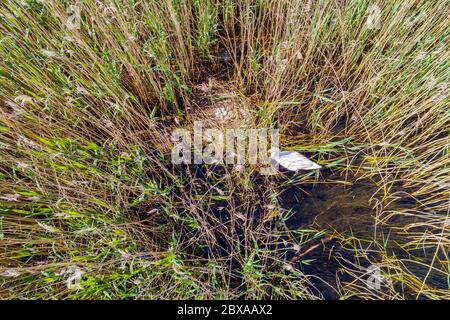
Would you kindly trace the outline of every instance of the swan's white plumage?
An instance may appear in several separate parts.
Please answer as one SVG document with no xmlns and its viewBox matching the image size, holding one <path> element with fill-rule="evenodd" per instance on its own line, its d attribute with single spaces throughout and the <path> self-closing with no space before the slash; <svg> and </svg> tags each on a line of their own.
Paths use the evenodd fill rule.
<svg viewBox="0 0 450 320">
<path fill-rule="evenodd" d="M 271 153 L 271 158 L 274 163 L 283 167 L 291 171 L 308 170 L 320 169 L 321 167 L 320 165 L 310 160 L 303 155 L 297 152 L 293 151 L 277 151 Z"/>
</svg>

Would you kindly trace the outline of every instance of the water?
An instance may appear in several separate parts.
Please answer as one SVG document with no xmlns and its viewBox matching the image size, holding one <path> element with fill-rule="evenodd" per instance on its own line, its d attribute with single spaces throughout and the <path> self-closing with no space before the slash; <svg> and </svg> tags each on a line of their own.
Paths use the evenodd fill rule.
<svg viewBox="0 0 450 320">
<path fill-rule="evenodd" d="M 404 235 L 392 232 L 391 226 L 399 226 L 415 222 L 415 218 L 398 218 L 391 220 L 388 226 L 375 225 L 377 211 L 374 207 L 376 203 L 372 197 L 378 189 L 372 182 L 358 182 L 347 185 L 330 181 L 326 183 L 307 184 L 290 187 L 281 194 L 281 203 L 284 209 L 290 210 L 292 214 L 286 223 L 293 229 L 314 228 L 321 230 L 328 230 L 330 234 L 352 236 L 372 244 L 374 239 L 380 240 L 389 236 L 390 241 L 386 249 L 388 253 L 402 259 L 412 258 L 396 246 L 396 242 L 405 242 Z M 341 244 L 336 237 L 322 244 L 319 240 L 316 248 L 301 258 L 313 261 L 306 265 L 299 265 L 306 274 L 315 275 L 313 282 L 317 289 L 326 299 L 339 299 L 337 276 L 341 283 L 352 279 L 347 275 L 338 271 L 343 268 L 342 261 L 346 260 L 358 265 L 363 269 L 369 268 L 372 262 L 381 260 L 376 251 L 369 251 L 365 259 L 356 259 L 353 251 L 343 248 Z M 409 271 L 416 275 L 419 279 L 423 279 L 428 270 L 427 264 L 432 264 L 433 249 L 430 251 L 416 252 L 422 261 L 423 265 L 413 264 L 408 266 Z M 388 210 L 400 210 L 418 208 L 415 200 L 411 198 L 404 198 L 389 205 Z M 431 272 L 428 277 L 427 284 L 437 288 L 445 289 L 449 286 L 442 274 Z M 404 295 L 408 296 L 408 292 L 404 291 Z"/>
<path fill-rule="evenodd" d="M 297 228 L 308 225 L 317 227 L 321 229 L 331 229 L 341 233 L 353 231 L 358 236 L 364 237 L 373 236 L 374 222 L 374 211 L 370 201 L 371 197 L 377 189 L 369 183 L 359 183 L 352 186 L 344 186 L 341 184 L 319 184 L 314 185 L 310 184 L 297 187 L 292 187 L 282 194 L 281 201 L 285 209 L 292 210 L 293 214 L 287 223 L 294 228 Z"/>
<path fill-rule="evenodd" d="M 345 272 L 341 272 L 344 267 L 352 269 L 357 266 L 364 271 L 374 263 L 383 261 L 377 243 L 383 243 L 383 239 L 390 238 L 385 249 L 388 255 L 395 255 L 398 259 L 411 260 L 411 256 L 399 248 L 397 244 L 409 242 L 404 234 L 392 231 L 392 227 L 399 227 L 416 222 L 414 217 L 405 218 L 398 215 L 386 225 L 376 224 L 376 200 L 382 194 L 376 194 L 379 188 L 372 182 L 352 178 L 353 183 L 342 183 L 342 177 L 333 175 L 326 170 L 322 170 L 320 180 L 316 183 L 300 183 L 283 188 L 279 197 L 280 205 L 291 214 L 286 222 L 289 229 L 294 230 L 311 229 L 328 231 L 327 235 L 309 242 L 302 247 L 300 252 L 290 252 L 286 256 L 286 262 L 291 263 L 293 258 L 300 255 L 291 265 L 302 269 L 305 274 L 310 275 L 317 294 L 327 299 L 338 299 L 342 293 L 338 292 L 339 284 L 355 280 Z M 236 248 L 229 240 L 238 238 L 242 242 L 245 237 L 241 225 L 231 226 L 231 216 L 234 211 L 229 212 L 229 199 L 216 200 L 208 209 L 212 214 L 205 222 L 213 226 L 221 225 L 212 229 L 217 242 L 213 245 L 202 247 L 202 256 L 205 260 L 212 256 L 229 259 L 233 270 L 240 270 L 242 261 L 235 260 Z M 417 264 L 407 265 L 408 272 L 413 273 L 419 279 L 425 279 L 435 250 L 431 247 L 429 253 L 425 250 L 413 253 L 421 260 L 422 265 Z M 406 210 L 419 208 L 419 204 L 412 198 L 408 197 L 407 192 L 403 192 L 403 197 L 383 208 L 389 210 Z M 362 241 L 363 249 L 369 248 L 364 257 L 355 258 L 355 250 L 347 244 L 343 244 L 343 238 L 353 237 Z M 432 272 L 427 277 L 427 284 L 437 288 L 447 289 L 447 280 L 443 275 Z M 208 179 L 212 179 L 204 166 L 195 166 L 190 169 L 197 180 L 203 182 L 200 186 L 209 186 Z M 259 222 L 261 209 L 256 208 L 251 216 L 256 226 Z M 241 285 L 240 278 L 237 273 L 231 281 L 235 287 Z M 399 288 L 399 292 L 403 293 L 406 297 L 415 298 L 413 294 L 409 294 L 405 288 Z M 226 173 L 219 167 L 212 171 L 220 177 Z M 185 234 L 187 242 L 195 236 L 195 232 L 191 231 Z M 238 198 L 234 198 L 234 206 L 243 208 Z M 402 191 L 401 186 L 395 186 L 395 191 Z M 215 184 L 220 189 L 224 188 L 219 184 Z M 207 192 L 195 189 L 190 191 Z M 247 221 L 247 227 L 252 221 Z M 262 178 L 260 184 L 265 183 Z M 326 239 L 331 235 L 331 239 Z"/>
</svg>

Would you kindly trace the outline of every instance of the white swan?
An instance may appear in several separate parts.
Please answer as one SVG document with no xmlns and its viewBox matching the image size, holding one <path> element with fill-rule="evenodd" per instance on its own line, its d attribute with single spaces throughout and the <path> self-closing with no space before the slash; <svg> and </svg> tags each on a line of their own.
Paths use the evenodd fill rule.
<svg viewBox="0 0 450 320">
<path fill-rule="evenodd" d="M 310 160 L 303 155 L 295 151 L 271 151 L 271 159 L 274 165 L 279 165 L 288 170 L 295 172 L 301 170 L 313 170 L 323 168 L 320 165 Z"/>
</svg>

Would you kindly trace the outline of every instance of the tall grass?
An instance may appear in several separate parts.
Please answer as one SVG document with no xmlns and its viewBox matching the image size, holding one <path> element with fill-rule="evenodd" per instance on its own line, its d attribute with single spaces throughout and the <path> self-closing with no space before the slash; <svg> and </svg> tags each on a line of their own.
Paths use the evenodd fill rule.
<svg viewBox="0 0 450 320">
<path fill-rule="evenodd" d="M 280 127 L 283 148 L 313 152 L 321 163 L 345 180 L 368 179 L 379 190 L 372 196 L 374 231 L 371 239 L 359 239 L 350 234 L 335 235 L 343 248 L 358 258 L 356 262 L 340 258 L 343 272 L 351 277 L 333 289 L 341 298 L 449 298 L 449 236 L 450 180 L 448 87 L 449 73 L 449 1 L 288 1 L 213 0 L 109 1 L 13 0 L 0 3 L 0 298 L 90 298 L 95 299 L 156 298 L 248 298 L 323 299 L 313 274 L 306 274 L 301 267 L 312 262 L 306 257 L 291 259 L 324 237 L 325 231 L 308 228 L 292 230 L 286 221 L 289 215 L 280 202 L 281 186 L 297 185 L 322 179 L 311 175 L 262 177 L 255 168 L 173 166 L 170 162 L 170 131 L 177 126 L 191 127 L 193 117 L 201 106 L 197 88 L 215 78 L 232 94 L 243 98 L 253 127 Z M 367 263 L 378 265 L 387 282 L 382 290 L 370 290 L 365 284 Z M 69 289 L 65 284 L 74 266 L 84 271 L 79 289 Z M 79 28 L 69 26 L 72 4 L 82 13 Z M 395 203 L 413 199 L 414 207 L 400 209 Z M 374 5 L 380 8 L 379 23 L 372 24 Z"/>
</svg>

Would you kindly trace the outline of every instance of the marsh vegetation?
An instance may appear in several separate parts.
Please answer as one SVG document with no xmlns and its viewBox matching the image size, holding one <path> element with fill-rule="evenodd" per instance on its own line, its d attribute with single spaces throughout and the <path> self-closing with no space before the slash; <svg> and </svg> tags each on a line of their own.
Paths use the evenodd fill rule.
<svg viewBox="0 0 450 320">
<path fill-rule="evenodd" d="M 7 0 L 0 2 L 0 297 L 4 299 L 242 299 L 449 299 L 450 197 L 449 114 L 449 1 L 277 0 L 84 0 Z M 263 176 L 257 166 L 209 165 L 172 165 L 170 133 L 177 127 L 190 128 L 200 119 L 213 127 L 279 128 L 282 149 L 302 152 L 324 168 L 319 170 Z M 230 120 L 220 122 L 212 116 L 218 110 L 225 110 Z M 366 285 L 374 270 L 378 271 L 379 286 Z M 68 286 L 75 276 L 79 281 Z"/>
</svg>

